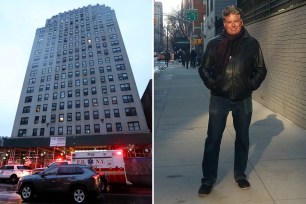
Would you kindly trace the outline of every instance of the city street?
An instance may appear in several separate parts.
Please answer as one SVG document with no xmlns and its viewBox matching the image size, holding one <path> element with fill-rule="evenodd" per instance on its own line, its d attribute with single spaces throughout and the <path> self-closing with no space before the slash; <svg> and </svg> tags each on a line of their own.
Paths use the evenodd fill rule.
<svg viewBox="0 0 306 204">
<path fill-rule="evenodd" d="M 107 193 L 102 194 L 98 197 L 96 201 L 92 201 L 91 203 L 117 204 L 148 204 L 152 203 L 152 192 L 150 188 L 140 188 L 114 187 Z M 11 204 L 17 204 L 21 203 L 26 204 L 67 204 L 74 203 L 70 199 L 66 197 L 54 196 L 38 198 L 30 202 L 23 202 L 21 198 L 15 191 L 16 185 L 9 184 L 5 182 L 1 181 L 0 184 L 0 203 Z"/>
</svg>

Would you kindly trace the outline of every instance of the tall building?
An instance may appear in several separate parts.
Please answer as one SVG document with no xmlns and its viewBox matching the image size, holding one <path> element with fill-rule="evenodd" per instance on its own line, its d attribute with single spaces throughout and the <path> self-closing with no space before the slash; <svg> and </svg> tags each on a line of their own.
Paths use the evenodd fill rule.
<svg viewBox="0 0 306 204">
<path fill-rule="evenodd" d="M 13 138 L 64 137 L 89 136 L 107 136 L 112 139 L 112 134 L 129 136 L 135 133 L 149 133 L 149 131 L 136 85 L 114 10 L 107 6 L 98 4 L 94 6 L 88 6 L 64 12 L 47 19 L 44 27 L 37 29 L 25 76 L 11 136 Z"/>
<path fill-rule="evenodd" d="M 162 2 L 154 2 L 154 50 L 155 52 L 159 52 L 164 51 L 164 47 L 163 42 L 164 37 L 163 20 L 163 7 Z"/>
</svg>

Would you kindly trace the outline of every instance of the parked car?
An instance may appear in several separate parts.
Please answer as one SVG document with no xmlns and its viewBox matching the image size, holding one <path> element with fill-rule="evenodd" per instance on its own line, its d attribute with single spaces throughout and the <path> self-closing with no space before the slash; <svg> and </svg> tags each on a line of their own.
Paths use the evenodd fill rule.
<svg viewBox="0 0 306 204">
<path fill-rule="evenodd" d="M 62 165 L 71 164 L 71 161 L 57 161 L 50 163 L 47 167 L 37 168 L 33 169 L 32 174 L 35 174 L 43 171 L 49 167 L 55 165 Z"/>
<path fill-rule="evenodd" d="M 19 179 L 24 176 L 32 174 L 32 170 L 30 167 L 20 164 L 11 164 L 7 165 L 4 165 L 0 170 L 0 179 L 5 179 L 10 181 L 11 183 L 16 184 Z"/>
<path fill-rule="evenodd" d="M 66 195 L 71 196 L 75 203 L 83 203 L 87 201 L 91 198 L 97 197 L 101 192 L 101 185 L 100 176 L 91 166 L 83 165 L 67 164 L 69 165 L 55 165 L 51 166 L 44 171 L 40 173 L 26 176 L 22 177 L 18 182 L 17 189 L 16 191 L 21 197 L 24 201 L 28 201 L 33 199 L 35 195 Z"/>
</svg>

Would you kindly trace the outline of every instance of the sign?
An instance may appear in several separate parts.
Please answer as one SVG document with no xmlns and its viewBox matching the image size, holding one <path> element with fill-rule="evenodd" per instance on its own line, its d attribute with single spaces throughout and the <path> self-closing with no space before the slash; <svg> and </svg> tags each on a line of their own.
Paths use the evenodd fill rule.
<svg viewBox="0 0 306 204">
<path fill-rule="evenodd" d="M 66 146 L 66 137 L 51 137 L 50 140 L 50 146 L 53 147 L 62 146 Z"/>
<path fill-rule="evenodd" d="M 187 20 L 191 21 L 195 21 L 198 20 L 198 10 L 196 9 L 192 9 L 194 10 L 189 10 L 187 13 Z"/>
</svg>

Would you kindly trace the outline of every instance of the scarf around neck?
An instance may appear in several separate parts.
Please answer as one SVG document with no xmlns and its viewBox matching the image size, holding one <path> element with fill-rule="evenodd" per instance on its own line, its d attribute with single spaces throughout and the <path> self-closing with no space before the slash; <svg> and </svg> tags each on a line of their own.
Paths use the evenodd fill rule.
<svg viewBox="0 0 306 204">
<path fill-rule="evenodd" d="M 242 27 L 240 32 L 236 35 L 231 35 L 227 33 L 225 29 L 224 29 L 222 34 L 220 35 L 223 37 L 222 41 L 218 44 L 216 50 L 217 58 L 217 62 L 223 69 L 224 70 L 228 64 L 229 61 L 231 56 L 232 56 L 234 44 L 240 39 L 241 39 L 244 34 L 245 30 L 244 27 Z"/>
</svg>

